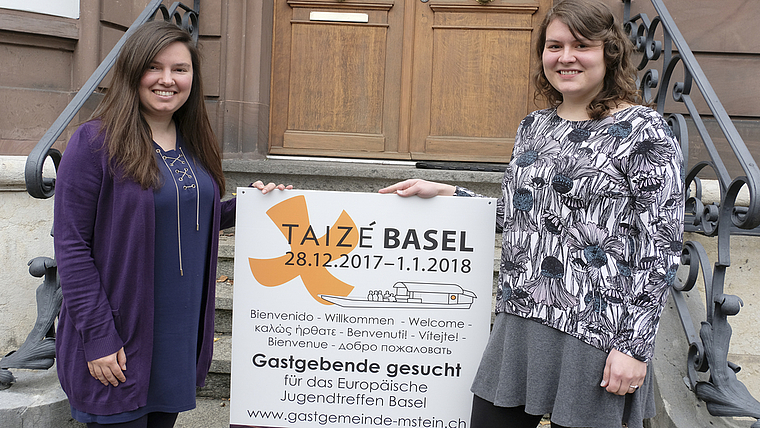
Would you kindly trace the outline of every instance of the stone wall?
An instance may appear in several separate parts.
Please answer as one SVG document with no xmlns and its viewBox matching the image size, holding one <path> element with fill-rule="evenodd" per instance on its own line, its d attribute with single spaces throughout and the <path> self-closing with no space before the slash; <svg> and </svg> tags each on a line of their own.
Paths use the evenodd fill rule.
<svg viewBox="0 0 760 428">
<path fill-rule="evenodd" d="M 35 290 L 43 280 L 29 275 L 27 263 L 36 256 L 53 256 L 53 242 L 50 234 L 53 221 L 53 199 L 41 200 L 32 198 L 25 190 L 24 171 L 26 156 L 0 156 L 0 262 L 2 266 L 0 270 L 0 356 L 18 348 L 24 341 L 31 330 L 36 319 Z M 47 170 L 46 177 L 54 175 L 52 164 Z"/>
</svg>

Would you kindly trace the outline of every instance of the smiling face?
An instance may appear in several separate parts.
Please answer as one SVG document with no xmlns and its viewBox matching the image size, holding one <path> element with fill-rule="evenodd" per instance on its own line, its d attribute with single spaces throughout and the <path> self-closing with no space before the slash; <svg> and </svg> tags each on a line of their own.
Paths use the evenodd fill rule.
<svg viewBox="0 0 760 428">
<path fill-rule="evenodd" d="M 542 57 L 543 69 L 548 81 L 556 90 L 562 94 L 564 104 L 568 103 L 586 105 L 601 91 L 606 71 L 606 67 L 602 43 L 597 41 L 590 41 L 584 38 L 577 39 L 572 33 L 567 25 L 558 19 L 553 19 L 546 28 L 546 39 L 543 50 Z"/>
<path fill-rule="evenodd" d="M 169 45 L 158 53 L 141 78 L 139 92 L 141 112 L 149 120 L 170 120 L 174 112 L 184 105 L 190 95 L 193 79 L 193 72 L 191 54 L 187 47 L 182 42 L 176 42 Z"/>
</svg>

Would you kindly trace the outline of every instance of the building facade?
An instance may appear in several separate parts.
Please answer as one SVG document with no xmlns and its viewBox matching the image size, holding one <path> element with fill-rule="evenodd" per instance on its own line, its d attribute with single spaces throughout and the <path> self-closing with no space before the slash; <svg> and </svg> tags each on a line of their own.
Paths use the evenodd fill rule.
<svg viewBox="0 0 760 428">
<path fill-rule="evenodd" d="M 515 131 L 523 115 L 537 108 L 529 79 L 536 66 L 530 59 L 536 29 L 552 0 L 444 0 L 200 0 L 200 24 L 207 106 L 226 158 L 263 158 L 270 154 L 404 160 L 506 162 L 509 158 Z M 78 17 L 71 17 L 75 4 L 63 12 L 51 10 L 60 2 L 4 0 L 0 4 L 0 93 L 4 101 L 0 118 L 0 155 L 26 155 L 146 5 L 148 0 L 79 0 Z M 749 148 L 760 156 L 760 88 L 752 81 L 760 58 L 760 37 L 751 24 L 760 14 L 760 3 L 752 1 L 669 0 L 667 6 Z M 86 120 L 99 98 L 96 93 L 55 147 L 63 148 L 76 123 Z M 633 13 L 656 15 L 648 0 L 633 0 Z M 622 19 L 624 5 L 618 0 L 605 0 Z M 109 77 L 99 85 L 105 92 Z"/>
</svg>

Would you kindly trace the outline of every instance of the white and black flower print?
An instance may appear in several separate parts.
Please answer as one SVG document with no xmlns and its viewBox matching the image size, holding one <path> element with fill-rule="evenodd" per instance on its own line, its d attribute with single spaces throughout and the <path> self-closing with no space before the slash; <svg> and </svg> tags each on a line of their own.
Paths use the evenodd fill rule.
<svg viewBox="0 0 760 428">
<path fill-rule="evenodd" d="M 666 222 L 660 223 L 654 236 L 655 244 L 660 251 L 667 254 L 680 257 L 683 245 L 683 240 L 680 221 L 673 219 L 671 219 Z"/>
<path fill-rule="evenodd" d="M 507 244 L 503 247 L 501 255 L 500 272 L 516 279 L 527 272 L 527 266 L 530 261 L 528 253 L 527 246 Z"/>
<path fill-rule="evenodd" d="M 632 149 L 630 153 L 630 157 L 634 170 L 642 171 L 650 171 L 656 167 L 666 165 L 673 157 L 676 148 L 669 144 L 668 140 L 660 139 L 653 135 L 652 138 L 642 141 L 637 142 Z"/>
<path fill-rule="evenodd" d="M 497 292 L 497 298 L 501 304 L 509 307 L 510 312 L 515 313 L 521 313 L 525 314 L 529 313 L 532 307 L 532 302 L 528 293 L 523 289 L 512 289 L 510 285 L 506 282 L 503 282 L 501 288 L 500 286 Z"/>
<path fill-rule="evenodd" d="M 541 304 L 563 310 L 578 304 L 578 298 L 565 288 L 563 282 L 565 274 L 565 267 L 560 259 L 554 256 L 547 256 L 540 261 L 540 269 L 534 278 L 525 282 L 525 288 L 537 304 Z"/>
<path fill-rule="evenodd" d="M 619 141 L 627 137 L 631 134 L 632 128 L 632 124 L 627 120 L 619 120 L 607 128 L 606 134 L 612 137 L 617 141 Z"/>
<path fill-rule="evenodd" d="M 544 166 L 547 162 L 551 162 L 553 158 L 560 150 L 559 142 L 550 138 L 538 140 L 534 140 L 531 144 L 527 145 L 519 151 L 515 151 L 512 164 L 519 168 L 525 168 L 531 166 L 540 167 Z"/>
<path fill-rule="evenodd" d="M 554 109 L 540 110 L 526 117 L 518 128 L 513 156 L 502 183 L 503 194 L 497 209 L 504 236 L 496 310 L 522 316 L 561 330 L 605 351 L 614 348 L 645 361 L 651 359 L 655 333 L 662 308 L 674 279 L 682 244 L 684 200 L 682 158 L 679 147 L 662 116 L 648 108 L 634 105 L 601 120 L 568 121 L 559 117 Z"/>
<path fill-rule="evenodd" d="M 607 230 L 599 227 L 593 223 L 576 223 L 569 233 L 567 243 L 571 251 L 571 264 L 574 268 L 582 271 L 591 276 L 595 281 L 599 281 L 602 269 L 607 272 L 614 261 L 623 258 L 624 243 L 617 237 L 611 236 Z"/>
<path fill-rule="evenodd" d="M 526 187 L 520 187 L 512 193 L 513 218 L 515 229 L 530 233 L 533 233 L 537 231 L 537 225 L 533 218 L 531 211 L 533 211 L 534 199 L 533 193 L 531 189 Z"/>
<path fill-rule="evenodd" d="M 596 175 L 600 171 L 591 164 L 592 160 L 587 157 L 578 157 L 563 156 L 555 160 L 554 171 L 555 173 L 551 180 L 551 186 L 557 193 L 566 194 L 572 190 L 576 181 L 581 178 L 592 177 Z"/>
</svg>

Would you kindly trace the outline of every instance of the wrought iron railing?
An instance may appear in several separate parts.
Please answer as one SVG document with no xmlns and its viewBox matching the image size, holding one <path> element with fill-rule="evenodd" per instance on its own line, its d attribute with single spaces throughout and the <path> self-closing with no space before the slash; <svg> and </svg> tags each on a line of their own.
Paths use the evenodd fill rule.
<svg viewBox="0 0 760 428">
<path fill-rule="evenodd" d="M 29 194 L 36 198 L 45 199 L 53 196 L 55 184 L 53 178 L 43 178 L 43 166 L 48 157 L 52 159 L 57 169 L 62 153 L 51 147 L 79 112 L 113 66 L 124 43 L 137 27 L 150 20 L 154 19 L 160 11 L 164 20 L 174 22 L 192 33 L 194 42 L 198 40 L 198 17 L 200 5 L 200 0 L 194 0 L 194 9 L 176 1 L 169 7 L 162 4 L 162 0 L 151 0 L 150 2 L 118 42 L 60 115 L 46 132 L 27 158 L 25 173 L 26 186 Z"/>
<path fill-rule="evenodd" d="M 693 187 L 695 193 L 686 195 L 687 216 L 684 230 L 717 237 L 717 259 L 711 272 L 708 254 L 700 243 L 692 241 L 684 243 L 681 262 L 689 268 L 688 278 L 673 289 L 673 300 L 677 309 L 689 343 L 688 364 L 687 386 L 706 402 L 708 411 L 714 416 L 745 416 L 760 419 L 760 404 L 734 375 L 741 368 L 727 360 L 731 332 L 728 317 L 738 313 L 743 303 L 739 296 L 724 294 L 725 273 L 730 264 L 730 239 L 732 232 L 754 230 L 760 225 L 760 170 L 710 84 L 662 0 L 650 0 L 658 15 L 652 19 L 642 13 L 631 17 L 631 0 L 623 0 L 625 11 L 625 29 L 643 56 L 638 66 L 641 72 L 652 62 L 662 59 L 662 71 L 652 68 L 645 71 L 640 80 L 645 101 L 656 102 L 656 108 L 662 115 L 668 95 L 687 109 L 689 119 L 697 130 L 700 141 L 709 157 L 688 167 L 689 139 L 686 116 L 676 113 L 666 115 L 666 119 L 681 142 L 686 164 L 685 188 Z M 712 116 L 719 126 L 723 136 L 728 142 L 742 169 L 741 175 L 732 179 L 704 122 L 704 116 Z M 696 332 L 683 295 L 694 287 L 701 271 L 704 284 L 706 300 L 706 315 L 698 336 Z M 704 204 L 701 177 L 713 173 L 719 185 L 720 203 Z M 690 94 L 695 85 L 709 108 L 709 114 L 700 113 Z M 749 206 L 735 206 L 740 189 L 746 189 L 749 194 Z M 683 81 L 671 83 L 676 69 L 683 71 Z M 696 372 L 709 372 L 709 381 L 700 381 Z M 663 40 L 655 40 L 659 31 Z M 751 427 L 760 428 L 760 420 Z"/>
<path fill-rule="evenodd" d="M 199 33 L 198 20 L 200 9 L 200 0 L 195 0 L 192 9 L 180 2 L 175 2 L 167 7 L 162 0 L 151 0 L 146 7 L 55 121 L 31 152 L 26 161 L 25 172 L 26 187 L 29 194 L 35 198 L 44 199 L 52 197 L 55 190 L 55 178 L 43 178 L 43 167 L 48 158 L 52 159 L 57 171 L 61 156 L 61 152 L 51 147 L 79 112 L 115 63 L 119 53 L 127 38 L 141 25 L 159 16 L 166 21 L 172 21 L 192 34 L 193 41 L 197 42 Z M 9 368 L 48 369 L 53 365 L 55 354 L 54 342 L 55 332 L 53 326 L 61 305 L 61 295 L 55 260 L 47 257 L 38 257 L 30 262 L 30 273 L 37 277 L 46 277 L 43 283 L 37 290 L 38 317 L 35 325 L 25 341 L 19 349 L 0 359 L 0 390 L 10 387 L 15 381 Z"/>
</svg>

